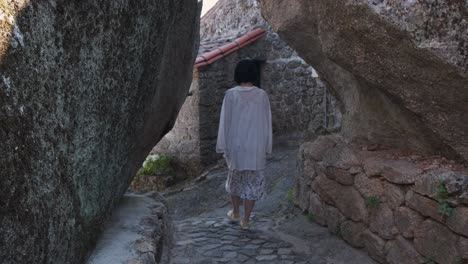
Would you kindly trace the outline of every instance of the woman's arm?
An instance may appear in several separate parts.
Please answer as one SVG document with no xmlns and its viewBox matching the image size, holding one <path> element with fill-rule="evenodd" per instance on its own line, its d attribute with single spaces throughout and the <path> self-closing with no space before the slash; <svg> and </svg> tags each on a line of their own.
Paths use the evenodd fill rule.
<svg viewBox="0 0 468 264">
<path fill-rule="evenodd" d="M 264 104 L 266 116 L 266 129 L 267 135 L 266 148 L 266 152 L 267 154 L 271 154 L 272 152 L 272 145 L 273 141 L 272 136 L 272 118 L 270 104 L 269 99 L 267 94 L 265 92 L 265 102 Z"/>
<path fill-rule="evenodd" d="M 226 92 L 223 102 L 220 115 L 220 119 L 219 124 L 217 141 L 216 148 L 216 152 L 219 153 L 225 153 L 228 148 L 227 140 L 231 122 L 231 115 L 232 109 L 230 99 L 227 93 Z"/>
</svg>

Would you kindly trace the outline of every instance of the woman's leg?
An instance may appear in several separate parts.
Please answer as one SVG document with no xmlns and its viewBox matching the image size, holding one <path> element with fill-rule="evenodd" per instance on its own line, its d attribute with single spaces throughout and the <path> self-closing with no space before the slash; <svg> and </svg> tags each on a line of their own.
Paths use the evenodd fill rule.
<svg viewBox="0 0 468 264">
<path fill-rule="evenodd" d="M 240 199 L 240 197 L 239 196 L 231 195 L 231 200 L 233 208 L 233 213 L 235 216 L 239 216 Z"/>
<path fill-rule="evenodd" d="M 255 204 L 255 200 L 246 200 L 248 199 L 244 200 L 244 217 L 243 222 L 245 223 L 249 223 L 250 216 Z"/>
</svg>

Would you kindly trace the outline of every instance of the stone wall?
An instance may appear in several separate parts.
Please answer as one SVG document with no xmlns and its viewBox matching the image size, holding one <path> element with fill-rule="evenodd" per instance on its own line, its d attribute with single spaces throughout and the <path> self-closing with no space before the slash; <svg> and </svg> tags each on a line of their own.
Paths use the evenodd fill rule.
<svg viewBox="0 0 468 264">
<path fill-rule="evenodd" d="M 335 99 L 328 92 L 324 83 L 315 75 L 312 67 L 308 65 L 278 39 L 277 35 L 273 33 L 254 43 L 249 45 L 234 53 L 209 65 L 197 69 L 190 92 L 180 112 L 174 129 L 153 149 L 153 153 L 165 153 L 173 156 L 177 164 L 192 176 L 196 175 L 205 167 L 217 161 L 220 156 L 215 153 L 215 149 L 220 111 L 225 91 L 235 86 L 234 77 L 234 70 L 238 61 L 245 58 L 251 58 L 261 62 L 261 88 L 268 93 L 271 105 L 272 113 L 273 131 L 275 135 L 293 134 L 298 135 L 299 139 L 306 135 L 312 136 L 325 130 L 335 130 L 340 128 L 340 113 L 337 109 Z M 279 42 L 284 45 L 274 45 L 275 41 Z"/>
<path fill-rule="evenodd" d="M 203 19 L 201 23 L 201 32 L 202 40 L 208 40 L 212 41 L 227 36 L 233 36 L 250 31 L 257 26 L 263 26 L 267 31 L 266 36 L 247 46 L 211 64 L 197 69 L 195 73 L 190 92 L 180 113 L 174 129 L 153 149 L 153 153 L 165 153 L 173 156 L 179 166 L 191 176 L 196 175 L 205 167 L 215 162 L 221 157 L 215 153 L 215 148 L 220 111 L 225 91 L 235 86 L 234 77 L 234 69 L 240 59 L 249 58 L 259 61 L 261 65 L 261 88 L 268 93 L 272 111 L 273 131 L 275 136 L 288 134 L 297 136 L 299 141 L 302 137 L 314 137 L 318 132 L 339 130 L 341 123 L 341 113 L 338 108 L 334 96 L 329 93 L 325 85 L 317 75 L 314 69 L 306 63 L 275 33 L 271 32 L 269 27 L 260 15 L 260 11 L 256 0 L 240 0 L 232 1 L 220 0 L 216 6 Z"/>
<path fill-rule="evenodd" d="M 133 1 L 91 0 L 76 1 L 56 0 L 40 1 L 12 0 L 1 1 L 0 10 L 0 140 L 0 258 L 1 264 L 20 263 L 83 263 L 114 206 L 126 191 L 132 178 L 147 155 L 163 135 L 171 129 L 191 82 L 192 66 L 198 45 L 199 17 L 196 0 Z"/>
<path fill-rule="evenodd" d="M 318 223 L 326 226 L 333 232 L 355 247 L 364 248 L 370 256 L 380 263 L 402 264 L 429 263 L 451 264 L 458 263 L 468 263 L 468 171 L 464 166 L 440 157 L 425 157 L 413 152 L 387 149 L 381 145 L 361 146 L 347 144 L 339 136 L 320 136 L 316 141 L 305 143 L 301 146 L 299 168 L 300 173 L 297 178 L 294 194 L 295 203 L 306 212 Z"/>
</svg>

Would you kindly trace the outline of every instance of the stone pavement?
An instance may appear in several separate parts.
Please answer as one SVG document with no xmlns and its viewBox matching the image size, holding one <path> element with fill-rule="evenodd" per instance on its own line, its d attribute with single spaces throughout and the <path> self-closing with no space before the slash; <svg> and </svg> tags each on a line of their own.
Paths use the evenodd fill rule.
<svg viewBox="0 0 468 264">
<path fill-rule="evenodd" d="M 224 189 L 224 182 L 226 178 L 225 168 L 212 171 L 202 180 L 195 181 L 176 191 L 172 190 L 166 194 L 167 203 L 172 211 L 176 231 L 174 247 L 172 251 L 172 264 L 203 264 L 226 263 L 263 264 L 261 263 L 281 264 L 376 264 L 365 252 L 356 249 L 347 244 L 340 238 L 329 232 L 327 228 L 315 224 L 297 208 L 293 206 L 290 197 L 296 173 L 297 147 L 285 146 L 275 146 L 274 155 L 269 158 L 266 170 L 267 182 L 267 198 L 257 203 L 254 209 L 250 230 L 241 230 L 238 224 L 229 223 L 225 215 L 229 208 L 229 199 Z"/>
<path fill-rule="evenodd" d="M 241 230 L 237 224 L 231 223 L 225 218 L 220 217 L 218 218 L 208 218 L 193 220 L 186 220 L 177 222 L 177 230 L 176 245 L 173 251 L 173 264 L 182 264 L 197 263 L 201 264 L 218 263 L 247 263 L 245 264 L 262 263 L 301 264 L 306 263 L 307 257 L 303 255 L 294 252 L 294 246 L 290 243 L 275 238 L 262 230 L 273 224 L 267 220 L 261 220 L 257 222 L 253 222 L 250 230 Z"/>
</svg>

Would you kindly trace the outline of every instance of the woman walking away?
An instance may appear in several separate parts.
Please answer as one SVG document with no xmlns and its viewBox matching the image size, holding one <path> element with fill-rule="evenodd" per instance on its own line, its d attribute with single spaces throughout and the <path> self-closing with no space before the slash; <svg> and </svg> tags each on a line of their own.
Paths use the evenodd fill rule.
<svg viewBox="0 0 468 264">
<path fill-rule="evenodd" d="M 271 154 L 272 148 L 272 132 L 270 104 L 267 93 L 253 84 L 259 80 L 259 73 L 256 63 L 251 60 L 242 60 L 237 65 L 235 71 L 235 81 L 239 85 L 226 91 L 221 112 L 216 149 L 217 153 L 223 153 L 229 170 L 225 189 L 230 193 L 233 209 L 228 212 L 228 217 L 233 221 L 239 221 L 240 217 L 239 209 L 241 200 L 244 200 L 244 215 L 240 222 L 241 229 L 248 229 L 249 220 L 256 201 L 263 197 L 265 192 L 265 179 L 264 172 L 266 160 L 266 154 Z"/>
</svg>

